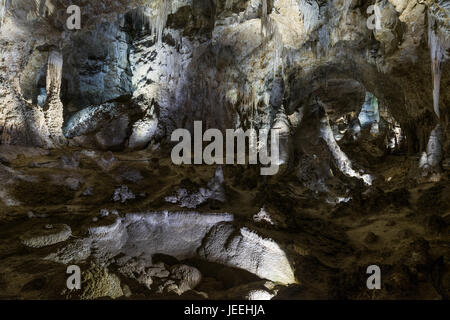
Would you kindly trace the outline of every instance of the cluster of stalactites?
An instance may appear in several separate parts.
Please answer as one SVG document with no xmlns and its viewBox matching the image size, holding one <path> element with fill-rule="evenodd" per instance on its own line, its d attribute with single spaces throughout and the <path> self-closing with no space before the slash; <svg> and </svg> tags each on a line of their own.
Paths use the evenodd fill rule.
<svg viewBox="0 0 450 320">
<path fill-rule="evenodd" d="M 151 3 L 152 7 L 141 8 L 137 9 L 132 13 L 133 27 L 136 30 L 150 30 L 152 35 L 156 37 L 157 44 L 161 44 L 164 30 L 165 29 L 168 17 L 171 12 L 172 8 L 172 0 L 155 0 Z"/>
<path fill-rule="evenodd" d="M 310 37 L 313 32 L 317 30 L 318 41 L 317 50 L 317 56 L 328 56 L 329 49 L 331 43 L 330 32 L 337 27 L 333 25 L 332 21 L 327 21 L 324 25 L 322 22 L 320 7 L 317 1 L 313 0 L 299 0 L 298 3 L 298 7 L 301 13 L 303 21 L 303 32 L 306 38 Z M 342 18 L 346 16 L 350 6 L 351 2 L 345 0 L 339 10 L 342 14 Z"/>
<path fill-rule="evenodd" d="M 270 128 L 272 115 L 269 109 L 270 99 L 270 95 L 262 91 L 251 83 L 246 83 L 238 88 L 238 99 L 239 103 L 236 103 L 236 110 L 235 127 L 245 129 L 243 130 L 254 129 L 257 131 L 260 129 L 266 129 Z"/>
<path fill-rule="evenodd" d="M 148 17 L 148 16 L 145 11 L 147 11 L 143 8 L 138 8 L 134 10 L 132 10 L 129 14 L 131 15 L 132 25 L 133 29 L 137 31 L 141 31 L 149 28 Z"/>
<path fill-rule="evenodd" d="M 441 5 L 438 3 L 432 3 L 430 6 L 428 16 L 428 38 L 432 70 L 433 84 L 433 104 L 434 110 L 438 118 L 440 118 L 439 102 L 440 96 L 440 87 L 442 68 L 442 63 L 449 58 L 447 51 L 450 47 L 450 35 L 446 32 L 439 32 L 439 21 L 443 21 L 448 20 L 448 12 L 450 12 L 450 3 L 444 3 Z"/>
<path fill-rule="evenodd" d="M 152 34 L 156 35 L 157 42 L 161 44 L 164 29 L 165 29 L 168 17 L 171 11 L 172 7 L 172 0 L 157 0 L 157 12 L 156 19 L 152 19 Z"/>
<path fill-rule="evenodd" d="M 299 7 L 303 17 L 303 24 L 305 32 L 308 33 L 314 30 L 314 28 L 318 25 L 320 17 L 320 13 L 319 6 L 315 0 L 300 0 L 299 3 Z"/>
</svg>

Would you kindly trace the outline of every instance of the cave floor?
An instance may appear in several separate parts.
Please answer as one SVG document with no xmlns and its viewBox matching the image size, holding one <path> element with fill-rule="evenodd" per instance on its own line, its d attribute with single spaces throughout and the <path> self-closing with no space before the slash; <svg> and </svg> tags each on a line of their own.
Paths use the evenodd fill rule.
<svg viewBox="0 0 450 320">
<path fill-rule="evenodd" d="M 234 215 L 233 224 L 253 230 L 263 237 L 271 238 L 284 249 L 293 269 L 297 283 L 288 285 L 271 283 L 247 271 L 191 257 L 178 261 L 172 257 L 161 255 L 158 259 L 167 266 L 180 263 L 196 267 L 202 274 L 202 280 L 194 290 L 189 290 L 180 295 L 168 292 L 159 293 L 118 272 L 117 257 L 107 261 L 108 270 L 120 279 L 122 290 L 116 297 L 123 299 L 205 299 L 241 299 L 251 290 L 270 286 L 275 299 L 440 299 L 450 297 L 450 239 L 449 234 L 450 212 L 449 171 L 444 171 L 438 181 L 413 182 L 409 175 L 411 166 L 417 165 L 417 158 L 400 155 L 390 155 L 370 168 L 372 174 L 378 178 L 375 185 L 354 187 L 350 190 L 351 201 L 332 203 L 329 195 L 312 192 L 293 179 L 258 179 L 258 168 L 231 166 L 223 166 L 226 201 L 207 200 L 194 208 L 180 208 L 179 204 L 166 202 L 165 198 L 181 187 L 193 191 L 208 184 L 215 171 L 215 166 L 177 166 L 157 152 L 145 151 L 126 153 L 94 152 L 72 149 L 45 151 L 36 149 L 1 146 L 4 163 L 1 173 L 4 183 L 1 190 L 0 223 L 0 299 L 50 299 L 80 298 L 66 292 L 67 263 L 60 263 L 44 258 L 64 247 L 65 243 L 85 236 L 86 226 L 99 217 L 100 210 L 117 211 L 120 216 L 137 212 L 167 212 L 229 213 Z M 73 232 L 68 240 L 40 248 L 31 248 L 24 245 L 21 236 L 33 228 L 67 223 Z M 366 286 L 367 275 L 366 270 L 369 265 L 380 266 L 382 274 L 382 290 L 369 290 Z M 134 195 L 134 199 L 114 202 L 113 195 L 117 189 L 125 184 Z M 254 216 L 263 208 L 270 213 L 271 221 L 255 221 Z M 78 264 L 83 268 L 95 268 L 93 259 L 89 256 Z M 104 298 L 101 291 L 81 298 Z M 91 271 L 92 277 L 102 272 Z"/>
</svg>

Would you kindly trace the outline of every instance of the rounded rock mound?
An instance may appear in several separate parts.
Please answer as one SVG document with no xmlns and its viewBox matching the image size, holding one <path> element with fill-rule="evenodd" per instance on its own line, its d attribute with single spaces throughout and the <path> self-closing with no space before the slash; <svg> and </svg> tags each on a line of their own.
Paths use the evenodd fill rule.
<svg viewBox="0 0 450 320">
<path fill-rule="evenodd" d="M 68 225 L 64 224 L 55 224 L 53 225 L 47 225 L 39 227 L 39 226 L 28 231 L 21 236 L 20 239 L 23 244 L 29 247 L 35 248 L 39 248 L 49 246 L 61 242 L 66 241 L 70 237 L 72 233 L 71 229 Z"/>
</svg>

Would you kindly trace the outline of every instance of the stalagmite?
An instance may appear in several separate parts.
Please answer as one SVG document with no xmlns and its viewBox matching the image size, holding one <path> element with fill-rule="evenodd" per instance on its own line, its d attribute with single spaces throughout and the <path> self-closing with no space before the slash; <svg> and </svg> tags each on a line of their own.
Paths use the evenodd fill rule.
<svg viewBox="0 0 450 320">
<path fill-rule="evenodd" d="M 370 185 L 372 184 L 372 177 L 368 174 L 361 174 L 357 172 L 352 168 L 352 164 L 350 160 L 337 143 L 335 139 L 327 117 L 324 117 L 321 121 L 321 127 L 320 132 L 321 136 L 325 141 L 329 148 L 334 158 L 339 169 L 345 174 L 349 176 L 358 178 L 363 180 L 365 184 Z"/>
<path fill-rule="evenodd" d="M 372 134 L 376 135 L 379 131 L 378 125 L 380 121 L 380 118 L 377 98 L 370 92 L 366 92 L 365 101 L 363 105 L 360 113 L 358 117 L 362 128 L 369 127 Z"/>
<path fill-rule="evenodd" d="M 442 160 L 442 142 L 443 131 L 439 123 L 432 131 L 428 142 L 426 152 L 423 152 L 420 161 L 419 168 L 426 170 L 431 170 L 439 165 Z"/>
<path fill-rule="evenodd" d="M 288 163 L 289 159 L 289 153 L 290 149 L 289 144 L 289 139 L 291 132 L 290 124 L 287 115 L 286 115 L 284 106 L 281 106 L 278 111 L 276 115 L 272 129 L 278 130 L 279 134 L 280 143 L 279 144 L 279 165 L 283 165 Z"/>
</svg>

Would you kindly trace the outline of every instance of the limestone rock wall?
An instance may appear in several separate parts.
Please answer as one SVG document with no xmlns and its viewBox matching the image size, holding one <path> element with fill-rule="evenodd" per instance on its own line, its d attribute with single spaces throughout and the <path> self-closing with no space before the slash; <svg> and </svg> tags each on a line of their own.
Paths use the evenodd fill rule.
<svg viewBox="0 0 450 320">
<path fill-rule="evenodd" d="M 449 9 L 445 1 L 405 1 L 396 0 L 372 2 L 345 0 L 324 1 L 258 0 L 223 1 L 199 0 L 107 1 L 58 1 L 48 0 L 34 2 L 16 1 L 6 9 L 1 30 L 2 60 L 1 67 L 4 80 L 1 115 L 5 136 L 1 143 L 38 144 L 26 136 L 35 136 L 58 135 L 52 125 L 43 128 L 37 96 L 45 86 L 43 58 L 55 49 L 62 51 L 63 63 L 60 93 L 66 121 L 75 112 L 87 106 L 100 104 L 125 96 L 139 102 L 149 124 L 136 123 L 134 136 L 141 130 L 147 138 L 131 144 L 143 149 L 151 140 L 166 140 L 174 128 L 191 127 L 193 120 L 203 120 L 207 127 L 226 128 L 271 128 L 277 109 L 284 105 L 287 115 L 292 115 L 312 97 L 339 97 L 340 92 L 350 92 L 337 103 L 326 104 L 326 110 L 338 117 L 343 113 L 342 105 L 348 106 L 346 110 L 359 111 L 365 91 L 372 92 L 378 99 L 381 107 L 387 107 L 409 136 L 410 150 L 417 152 L 425 149 L 431 129 L 440 121 L 447 123 L 449 96 L 448 89 L 436 94 L 436 75 L 432 80 L 432 56 L 428 46 L 435 47 L 437 42 L 442 50 L 438 74 L 435 66 L 433 73 L 439 76 L 441 89 L 448 87 L 449 73 L 445 58 L 448 49 Z M 82 12 L 81 30 L 68 30 L 65 24 L 68 15 L 65 11 L 69 4 L 80 5 Z M 380 28 L 368 28 L 369 8 L 372 3 L 376 5 Z M 428 15 L 433 17 L 432 33 L 437 35 L 430 42 Z M 435 123 L 425 131 L 420 128 L 430 116 Z M 44 131 L 31 134 L 25 133 L 35 129 Z M 441 114 L 438 120 L 430 113 Z"/>
</svg>

